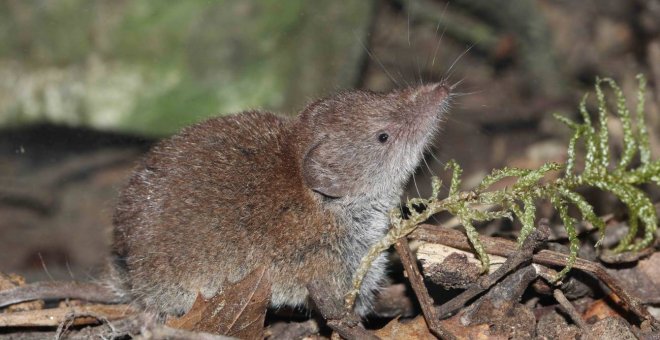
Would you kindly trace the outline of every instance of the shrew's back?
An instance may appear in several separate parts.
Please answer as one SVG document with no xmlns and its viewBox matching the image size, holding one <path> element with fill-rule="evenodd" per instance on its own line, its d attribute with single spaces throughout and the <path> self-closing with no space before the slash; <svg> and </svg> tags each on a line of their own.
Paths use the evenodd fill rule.
<svg viewBox="0 0 660 340">
<path fill-rule="evenodd" d="M 307 225 L 307 220 L 317 215 L 312 195 L 303 186 L 297 140 L 290 138 L 292 122 L 269 113 L 248 112 L 242 114 L 212 119 L 185 129 L 179 134 L 156 145 L 141 163 L 121 197 L 115 215 L 115 251 L 126 288 L 147 308 L 177 314 L 189 308 L 201 286 L 203 295 L 210 296 L 227 280 L 237 281 L 259 265 L 287 261 L 298 251 L 321 246 L 317 238 L 292 245 L 290 233 L 297 233 Z M 297 273 L 282 273 L 289 276 Z"/>
</svg>

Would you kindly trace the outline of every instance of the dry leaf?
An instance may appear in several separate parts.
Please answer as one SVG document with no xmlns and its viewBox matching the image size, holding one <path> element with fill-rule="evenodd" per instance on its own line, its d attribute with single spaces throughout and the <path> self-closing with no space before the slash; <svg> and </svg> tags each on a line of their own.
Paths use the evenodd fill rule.
<svg viewBox="0 0 660 340">
<path fill-rule="evenodd" d="M 253 339 L 262 338 L 266 312 L 270 296 L 271 285 L 266 266 L 260 266 L 240 281 L 233 284 L 226 284 L 223 290 L 210 299 L 206 300 L 199 293 L 190 311 L 180 318 L 168 320 L 167 324 L 172 327 L 201 332 L 206 332 L 247 339 Z"/>
<path fill-rule="evenodd" d="M 401 322 L 398 318 L 392 320 L 384 327 L 375 332 L 375 335 L 379 337 L 383 340 L 396 339 L 425 339 L 434 340 L 436 338 L 429 330 L 423 316 L 417 316 L 417 317 L 406 322 Z"/>
<path fill-rule="evenodd" d="M 188 330 L 192 330 L 202 319 L 206 309 L 210 302 L 209 300 L 205 300 L 199 292 L 193 305 L 189 311 L 184 315 L 179 318 L 168 319 L 166 323 L 170 327 Z"/>
<path fill-rule="evenodd" d="M 600 299 L 593 302 L 582 315 L 583 319 L 590 323 L 610 317 L 615 317 L 620 316 L 620 313 L 611 306 L 611 302 L 609 302 L 605 299 Z"/>
<path fill-rule="evenodd" d="M 411 339 L 437 339 L 429 330 L 423 316 L 419 315 L 413 319 L 403 322 L 398 319 L 393 319 L 385 326 L 375 332 L 375 335 L 384 340 Z M 441 321 L 443 328 L 459 339 L 472 339 L 477 340 L 496 339 L 500 339 L 490 334 L 490 325 L 484 324 L 465 326 L 460 323 L 460 314 Z"/>
<path fill-rule="evenodd" d="M 442 320 L 441 323 L 445 330 L 446 330 L 452 334 L 458 339 L 482 340 L 501 339 L 507 339 L 502 337 L 491 334 L 489 324 L 480 324 L 465 326 L 459 321 L 463 313 L 460 313 L 448 319 Z"/>
</svg>

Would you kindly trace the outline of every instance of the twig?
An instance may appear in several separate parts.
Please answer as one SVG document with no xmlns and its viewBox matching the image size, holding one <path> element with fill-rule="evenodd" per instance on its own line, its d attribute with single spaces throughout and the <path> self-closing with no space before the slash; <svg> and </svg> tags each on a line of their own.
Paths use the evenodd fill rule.
<svg viewBox="0 0 660 340">
<path fill-rule="evenodd" d="M 567 299 L 563 293 L 560 289 L 555 289 L 553 293 L 554 297 L 562 308 L 570 317 L 575 324 L 579 326 L 582 331 L 586 334 L 589 330 L 589 328 L 585 322 L 568 299 Z"/>
<path fill-rule="evenodd" d="M 196 332 L 173 328 L 157 323 L 152 315 L 144 313 L 141 313 L 113 321 L 106 320 L 104 316 L 89 314 L 84 318 L 93 317 L 97 323 L 99 318 L 106 323 L 102 326 L 88 327 L 77 330 L 71 330 L 67 332 L 65 338 L 71 340 L 96 339 L 112 339 L 119 338 L 146 339 L 207 340 L 236 340 L 236 338 L 202 332 Z M 58 329 L 58 332 L 48 332 L 40 331 L 35 335 L 30 336 L 31 332 L 8 333 L 10 337 L 20 339 L 22 335 L 27 334 L 29 339 L 42 338 L 55 338 L 60 335 L 64 328 L 73 325 L 78 325 L 80 314 L 75 314 L 69 313 L 68 320 L 64 320 Z"/>
<path fill-rule="evenodd" d="M 48 309 L 6 313 L 0 314 L 0 327 L 28 327 L 51 326 L 59 326 L 62 322 L 66 322 L 70 320 L 72 314 L 76 316 L 72 325 L 85 325 L 97 323 L 100 317 L 110 320 L 115 320 L 124 318 L 128 315 L 135 313 L 128 305 L 84 305 L 78 306 Z"/>
<path fill-rule="evenodd" d="M 347 323 L 341 320 L 328 320 L 327 324 L 331 328 L 336 332 L 343 338 L 347 340 L 380 340 L 380 338 L 369 332 L 360 326 L 356 325 L 355 326 L 351 326 Z"/>
<path fill-rule="evenodd" d="M 95 283 L 86 283 L 71 281 L 57 282 L 59 281 L 47 281 L 43 282 L 37 282 L 7 290 L 0 292 L 0 307 L 22 302 L 39 299 L 45 300 L 52 299 L 61 299 L 66 298 L 108 303 L 117 303 L 122 302 L 120 297 L 110 289 L 102 285 Z"/>
<path fill-rule="evenodd" d="M 629 310 L 643 320 L 648 320 L 656 329 L 660 329 L 660 323 L 650 314 L 642 303 L 635 297 L 622 288 L 618 281 L 606 272 L 605 268 L 601 265 L 581 258 L 577 258 L 574 268 L 592 275 L 604 283 L 613 293 L 617 295 Z M 411 239 L 442 244 L 464 250 L 472 251 L 472 247 L 465 235 L 459 231 L 444 228 L 426 224 L 422 225 L 409 236 Z M 516 242 L 494 237 L 480 236 L 480 240 L 483 244 L 485 249 L 489 254 L 493 254 L 501 256 L 510 256 L 519 251 Z M 553 266 L 564 266 L 568 260 L 568 256 L 564 254 L 548 250 L 542 250 L 533 255 L 532 262 L 534 263 Z"/>
<path fill-rule="evenodd" d="M 524 242 L 520 251 L 511 254 L 505 263 L 495 271 L 482 279 L 454 298 L 438 308 L 438 313 L 441 318 L 449 315 L 461 307 L 466 303 L 489 288 L 503 277 L 515 269 L 523 263 L 531 260 L 535 248 L 546 240 L 550 233 L 547 220 L 542 220 L 539 224 L 539 226 Z"/>
<path fill-rule="evenodd" d="M 619 297 L 625 306 L 633 313 L 642 319 L 647 320 L 652 324 L 655 329 L 660 329 L 660 322 L 653 317 L 639 299 L 625 290 L 618 280 L 611 276 L 602 265 L 586 260 L 578 258 L 575 264 L 575 268 L 583 271 L 594 276 L 606 285 L 613 293 Z M 547 250 L 543 250 L 534 256 L 533 263 L 558 266 L 564 265 L 569 256 L 563 254 Z"/>
<path fill-rule="evenodd" d="M 91 332 L 87 332 L 89 328 L 83 329 L 77 333 L 73 333 L 69 338 L 73 340 L 81 339 L 100 338 L 104 339 L 111 338 L 111 339 L 128 337 L 134 339 L 165 339 L 188 340 L 237 340 L 237 338 L 203 332 L 191 331 L 170 327 L 157 322 L 154 314 L 140 313 L 117 321 L 110 324 L 114 328 L 111 334 L 99 332 L 93 328 Z"/>
<path fill-rule="evenodd" d="M 439 319 L 434 306 L 433 300 L 429 294 L 424 283 L 423 278 L 416 261 L 409 247 L 407 239 L 405 237 L 398 240 L 395 244 L 395 248 L 401 259 L 404 269 L 421 306 L 424 317 L 431 331 L 437 336 L 442 339 L 455 339 L 455 337 L 440 324 Z"/>
<path fill-rule="evenodd" d="M 93 313 L 81 313 L 71 312 L 65 316 L 65 320 L 61 322 L 56 331 L 55 339 L 59 340 L 63 337 L 68 330 L 74 323 L 76 319 L 83 318 L 92 318 L 103 324 L 108 326 L 110 328 L 111 334 L 115 334 L 116 331 L 108 319 L 104 316 Z"/>
<path fill-rule="evenodd" d="M 509 315 L 517 315 L 516 309 L 524 308 L 519 301 L 524 292 L 529 286 L 529 284 L 538 277 L 535 268 L 531 265 L 525 265 L 512 272 L 500 281 L 499 281 L 486 293 L 476 301 L 466 308 L 460 319 L 462 324 L 472 325 L 482 323 L 497 323 L 502 326 L 501 322 L 507 323 L 507 321 L 501 319 L 510 319 Z"/>
<path fill-rule="evenodd" d="M 486 288 L 491 286 L 507 274 L 515 269 L 521 264 L 532 259 L 535 249 L 541 244 L 547 241 L 547 240 L 550 235 L 549 225 L 547 219 L 541 219 L 538 224 L 538 227 L 525 240 L 520 250 L 512 255 L 503 265 L 490 275 L 485 277 L 480 283 L 483 288 Z"/>
</svg>

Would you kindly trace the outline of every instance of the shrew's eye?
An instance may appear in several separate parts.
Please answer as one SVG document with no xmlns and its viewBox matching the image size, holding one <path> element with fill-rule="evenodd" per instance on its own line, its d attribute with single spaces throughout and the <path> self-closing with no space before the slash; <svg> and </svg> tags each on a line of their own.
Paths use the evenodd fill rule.
<svg viewBox="0 0 660 340">
<path fill-rule="evenodd" d="M 378 136 L 378 141 L 381 143 L 386 143 L 389 137 L 390 136 L 386 133 L 380 133 Z"/>
</svg>

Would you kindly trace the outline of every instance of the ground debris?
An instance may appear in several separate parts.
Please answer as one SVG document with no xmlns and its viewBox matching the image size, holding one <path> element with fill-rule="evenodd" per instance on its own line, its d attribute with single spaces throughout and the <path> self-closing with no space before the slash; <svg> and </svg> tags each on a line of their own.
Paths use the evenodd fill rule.
<svg viewBox="0 0 660 340">
<path fill-rule="evenodd" d="M 518 302 L 526 288 L 536 277 L 536 272 L 533 266 L 529 265 L 515 272 L 508 276 L 473 304 L 468 307 L 460 319 L 464 325 L 481 324 L 491 324 L 491 334 L 508 338 L 531 338 L 535 333 L 535 317 L 532 309 Z"/>
<path fill-rule="evenodd" d="M 369 90 L 389 90 L 392 86 L 389 71 L 402 88 L 408 83 L 460 79 L 457 99 L 436 148 L 435 161 L 429 157 L 429 173 L 436 172 L 452 157 L 465 166 L 466 176 L 480 182 L 486 170 L 504 164 L 521 168 L 537 168 L 548 161 L 563 163 L 567 157 L 564 131 L 549 113 L 559 111 L 576 117 L 575 103 L 597 75 L 608 75 L 619 81 L 625 94 L 633 94 L 635 72 L 644 72 L 650 81 L 647 103 L 650 142 L 657 158 L 660 147 L 660 62 L 660 8 L 659 1 L 554 2 L 550 1 L 415 1 L 385 0 L 373 6 L 374 19 L 363 50 L 374 55 L 366 57 L 354 85 Z M 87 274 L 87 269 L 101 267 L 108 251 L 102 251 L 111 224 L 109 203 L 129 175 L 134 162 L 152 140 L 136 140 L 132 137 L 54 126 L 23 129 L 8 128 L 0 134 L 0 171 L 3 175 L 0 203 L 0 237 L 3 251 L 0 260 L 1 270 L 22 272 L 31 281 L 53 275 L 57 281 Z M 660 319 L 660 257 L 657 246 L 637 253 L 599 252 L 597 257 L 582 258 L 560 287 L 538 277 L 524 295 L 524 309 L 517 300 L 509 300 L 499 308 L 482 292 L 482 298 L 456 310 L 455 315 L 439 323 L 459 339 L 483 339 L 504 338 L 498 314 L 508 309 L 518 321 L 527 318 L 525 309 L 534 311 L 536 339 L 626 339 L 633 335 L 641 339 L 660 339 L 638 307 Z M 224 339 L 220 336 L 166 327 L 140 314 L 115 320 L 97 311 L 89 313 L 61 315 L 63 322 L 74 322 L 62 338 Z M 426 322 L 410 299 L 400 294 L 402 286 L 380 294 L 378 316 L 393 318 L 380 330 L 366 329 L 384 339 L 430 336 Z M 452 254 L 435 264 L 426 261 L 426 245 L 416 253 L 426 279 L 454 293 L 477 281 L 479 260 L 474 262 L 468 243 L 463 254 Z M 615 198 L 595 192 L 584 193 L 599 212 L 608 213 L 606 235 L 601 248 L 612 248 L 629 230 Z M 11 21 L 21 22 L 18 47 L 35 45 L 38 53 L 42 34 L 30 31 L 43 11 L 26 12 L 27 6 L 15 1 L 7 6 Z M 329 336 L 329 331 L 312 320 L 296 323 L 288 316 L 285 322 L 269 323 L 264 335 L 270 338 L 279 329 L 280 338 Z M 39 300 L 0 307 L 0 318 L 54 311 L 94 307 L 69 300 L 58 308 Z M 46 75 L 97 66 L 97 54 L 79 64 L 64 58 L 54 65 L 20 62 L 16 70 L 47 69 Z M 56 326 L 0 328 L 0 338 L 42 339 L 56 336 Z M 589 327 L 585 333 L 554 302 L 550 294 L 559 287 Z M 481 226 L 481 235 L 512 236 L 516 229 L 506 220 Z M 566 257 L 546 249 L 535 253 L 534 260 L 550 268 L 559 268 Z M 56 104 L 79 92 L 49 86 L 44 97 Z M 612 126 L 611 150 L 614 155 L 621 153 L 622 127 Z M 551 241 L 565 242 L 568 236 L 562 225 L 553 219 Z M 576 230 L 581 239 L 597 239 L 598 235 L 589 224 L 580 223 Z M 508 258 L 515 249 L 515 242 L 494 243 L 492 248 Z M 102 2 L 97 17 L 113 16 L 126 5 L 108 6 Z M 25 284 L 0 273 L 0 291 Z M 467 327 L 460 320 L 473 308 L 483 317 Z M 538 201 L 539 216 L 552 217 L 551 205 Z M 601 274 L 617 279 L 623 289 L 615 292 Z M 408 193 L 419 197 L 417 183 L 424 183 L 422 170 Z M 100 38 L 119 25 L 96 25 Z M 539 30 L 521 29 L 530 21 L 550 34 L 533 35 Z M 537 64 L 554 77 L 539 77 L 539 69 L 527 73 Z M 431 291 L 436 303 L 443 300 L 445 291 Z M 198 325 L 212 306 L 200 310 Z M 491 292 L 505 284 L 501 279 L 490 288 Z M 550 56 L 561 63 L 539 63 Z M 657 201 L 660 191 L 652 187 L 653 196 Z M 637 300 L 641 303 L 628 308 L 626 303 Z M 540 50 L 529 48 L 545 41 Z M 92 45 L 104 47 L 104 38 Z M 240 4 L 248 12 L 251 4 Z M 506 179 L 497 185 L 511 185 Z M 562 72 L 552 72 L 559 64 Z M 234 296 L 244 298 L 244 290 Z M 530 58 L 541 53 L 545 58 Z M 488 252 L 495 263 L 495 253 Z"/>
<path fill-rule="evenodd" d="M 320 329 L 316 320 L 311 319 L 301 322 L 277 322 L 270 325 L 264 330 L 264 337 L 269 340 L 283 340 L 305 338 L 318 333 Z"/>
<path fill-rule="evenodd" d="M 429 243 L 424 242 L 419 247 L 417 251 L 417 256 L 423 267 L 425 276 L 432 282 L 448 289 L 457 288 L 465 288 L 477 280 L 481 273 L 481 263 L 473 253 L 456 249 L 439 244 Z M 492 264 L 490 268 L 491 272 L 496 270 L 506 259 L 498 256 L 491 256 L 491 260 Z"/>
<path fill-rule="evenodd" d="M 25 285 L 25 279 L 19 275 L 13 274 L 8 275 L 0 272 L 0 291 L 8 290 Z M 5 312 L 12 312 L 23 311 L 36 310 L 43 309 L 45 304 L 43 300 L 36 300 L 15 304 L 7 307 Z"/>
<path fill-rule="evenodd" d="M 575 339 L 582 334 L 582 333 L 578 327 L 574 325 L 569 325 L 566 319 L 555 310 L 554 309 L 544 314 L 538 319 L 536 326 L 537 339 Z"/>
<path fill-rule="evenodd" d="M 649 256 L 638 261 L 636 265 L 632 266 L 628 266 L 621 268 L 612 268 L 608 269 L 609 273 L 620 281 L 624 288 L 630 291 L 634 291 L 637 297 L 644 303 L 652 303 L 656 304 L 660 303 L 660 252 L 656 252 Z"/>
<path fill-rule="evenodd" d="M 0 327 L 30 327 L 59 326 L 61 323 L 66 322 L 73 318 L 72 325 L 85 325 L 98 323 L 98 316 L 102 316 L 104 319 L 113 320 L 124 318 L 136 312 L 128 305 L 83 305 L 81 306 L 76 306 L 53 308 L 6 313 L 0 314 Z"/>
<path fill-rule="evenodd" d="M 411 320 L 407 320 L 403 321 L 397 318 L 392 320 L 384 327 L 376 331 L 374 334 L 383 340 L 408 339 L 425 339 L 432 340 L 437 338 L 430 332 L 423 316 L 419 316 Z"/>
<path fill-rule="evenodd" d="M 233 284 L 225 285 L 223 290 L 210 299 L 205 299 L 199 294 L 191 309 L 182 317 L 168 320 L 167 325 L 172 327 L 186 330 L 204 332 L 248 339 L 263 338 L 263 327 L 270 295 L 271 284 L 266 266 L 261 266 L 254 270 L 243 279 Z"/>
<path fill-rule="evenodd" d="M 415 315 L 415 310 L 412 299 L 406 294 L 407 289 L 405 285 L 401 283 L 399 284 L 395 284 L 382 288 L 378 293 L 378 298 L 374 306 L 374 314 L 375 314 L 382 318 L 411 317 Z"/>
<path fill-rule="evenodd" d="M 635 340 L 637 338 L 631 330 L 627 322 L 619 317 L 608 317 L 591 325 L 589 333 L 586 337 L 586 339 L 591 340 L 615 339 L 620 340 Z"/>
</svg>

